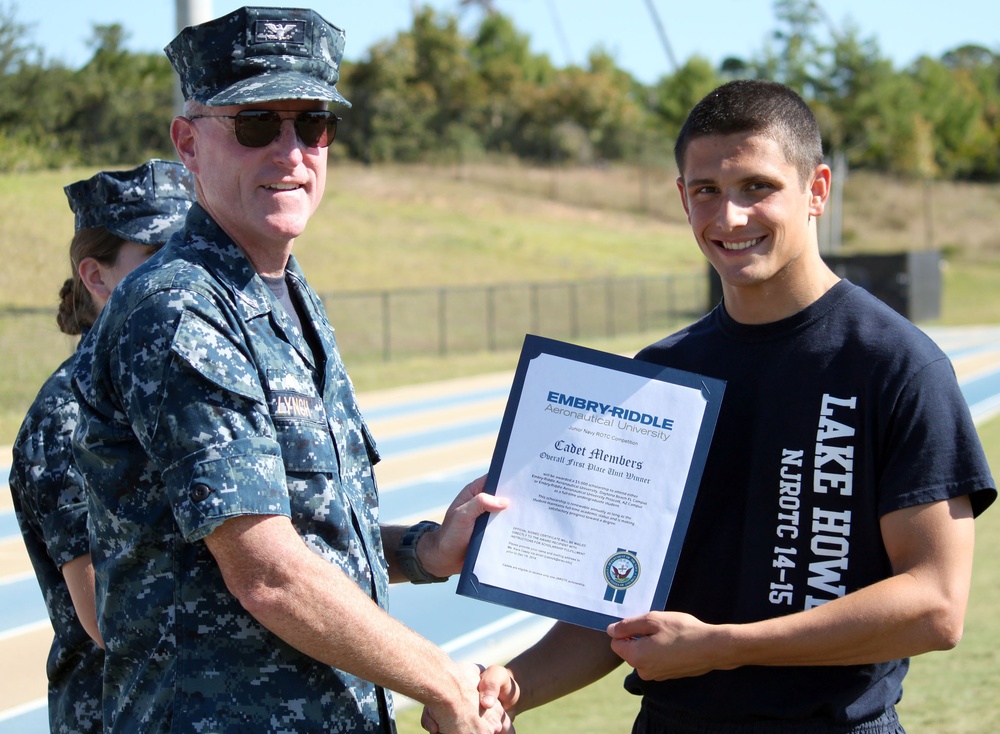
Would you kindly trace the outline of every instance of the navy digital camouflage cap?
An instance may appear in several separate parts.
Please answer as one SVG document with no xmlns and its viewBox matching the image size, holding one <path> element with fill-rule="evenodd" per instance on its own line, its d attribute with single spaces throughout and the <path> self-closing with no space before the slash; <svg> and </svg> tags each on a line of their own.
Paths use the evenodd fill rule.
<svg viewBox="0 0 1000 734">
<path fill-rule="evenodd" d="M 102 227 L 126 240 L 145 245 L 161 245 L 183 225 L 186 214 L 195 198 L 194 178 L 184 165 L 178 162 L 153 159 L 134 169 L 117 171 L 102 171 L 87 179 L 63 187 L 75 217 L 75 229 Z"/>
<path fill-rule="evenodd" d="M 331 24 L 312 9 L 244 7 L 217 19 L 185 28 L 164 50 L 180 79 L 183 96 L 209 106 L 241 105 L 292 99 L 318 100 L 351 105 L 336 89 L 345 42 L 344 31 Z"/>
</svg>

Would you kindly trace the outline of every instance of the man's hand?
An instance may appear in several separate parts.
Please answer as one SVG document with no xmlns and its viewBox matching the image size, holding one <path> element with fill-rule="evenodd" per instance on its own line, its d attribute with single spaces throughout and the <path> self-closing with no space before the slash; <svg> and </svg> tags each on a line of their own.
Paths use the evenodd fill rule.
<svg viewBox="0 0 1000 734">
<path fill-rule="evenodd" d="M 482 705 L 482 697 L 477 689 L 480 681 L 481 666 L 471 664 L 460 666 L 469 686 L 465 689 L 469 696 L 462 702 L 465 707 L 462 711 L 450 711 L 447 706 L 425 706 L 421 719 L 421 725 L 432 734 L 477 734 L 481 732 L 489 734 L 514 734 L 512 722 L 498 700 L 494 700 L 490 705 Z"/>
<path fill-rule="evenodd" d="M 485 475 L 470 483 L 459 493 L 446 512 L 441 528 L 425 535 L 420 540 L 418 546 L 418 555 L 423 566 L 428 572 L 436 576 L 446 577 L 461 571 L 467 549 L 476 520 L 482 513 L 502 511 L 510 504 L 508 498 L 499 498 L 484 492 Z"/>
<path fill-rule="evenodd" d="M 514 732 L 513 721 L 516 714 L 515 707 L 519 698 L 520 690 L 512 673 L 508 668 L 498 665 L 493 665 L 483 671 L 479 683 L 480 705 L 485 708 L 490 708 L 499 704 L 507 714 L 510 724 L 509 731 Z"/>
<path fill-rule="evenodd" d="M 643 680 L 665 680 L 702 675 L 716 669 L 732 668 L 719 661 L 723 642 L 718 632 L 724 628 L 703 623 L 693 616 L 677 612 L 651 612 L 644 615 L 623 620 L 609 626 L 606 631 L 612 638 L 611 649 L 635 669 Z"/>
<path fill-rule="evenodd" d="M 701 675 L 712 670 L 729 670 L 746 665 L 799 666 L 862 665 L 952 648 L 961 636 L 970 585 L 975 529 L 970 498 L 963 496 L 897 510 L 884 515 L 880 521 L 883 541 L 894 575 L 808 610 L 742 624 L 707 624 L 685 613 L 653 612 L 610 625 L 606 630 L 612 638 L 611 649 L 635 668 L 644 680 L 663 680 Z"/>
</svg>

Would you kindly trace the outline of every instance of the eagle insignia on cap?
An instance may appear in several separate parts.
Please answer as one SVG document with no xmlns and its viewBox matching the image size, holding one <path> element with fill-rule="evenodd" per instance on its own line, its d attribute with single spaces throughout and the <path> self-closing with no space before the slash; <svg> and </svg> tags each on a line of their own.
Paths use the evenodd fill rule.
<svg viewBox="0 0 1000 734">
<path fill-rule="evenodd" d="M 263 21 L 258 24 L 255 41 L 258 43 L 265 42 L 280 42 L 301 43 L 304 35 L 304 24 L 301 22 L 287 22 L 289 23 Z"/>
</svg>

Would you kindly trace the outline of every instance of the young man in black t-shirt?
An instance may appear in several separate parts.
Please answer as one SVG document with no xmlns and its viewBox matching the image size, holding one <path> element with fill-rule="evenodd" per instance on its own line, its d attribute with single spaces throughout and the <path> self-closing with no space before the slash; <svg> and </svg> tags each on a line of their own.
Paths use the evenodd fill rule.
<svg viewBox="0 0 1000 734">
<path fill-rule="evenodd" d="M 666 610 L 612 624 L 605 633 L 557 623 L 545 638 L 507 665 L 488 669 L 479 688 L 489 703 L 496 694 L 512 714 L 537 706 L 595 681 L 625 660 L 635 668 L 625 687 L 643 698 L 633 734 L 677 732 L 901 732 L 895 711 L 910 656 L 953 647 L 960 640 L 970 585 L 975 517 L 994 501 L 997 490 L 948 358 L 921 331 L 866 292 L 833 274 L 819 256 L 816 220 L 823 212 L 831 182 L 815 118 L 798 94 L 777 83 L 745 80 L 724 85 L 704 98 L 690 114 L 675 147 L 680 195 L 699 247 L 722 278 L 723 302 L 699 322 L 641 351 L 635 358 L 726 380 L 726 394 Z"/>
</svg>

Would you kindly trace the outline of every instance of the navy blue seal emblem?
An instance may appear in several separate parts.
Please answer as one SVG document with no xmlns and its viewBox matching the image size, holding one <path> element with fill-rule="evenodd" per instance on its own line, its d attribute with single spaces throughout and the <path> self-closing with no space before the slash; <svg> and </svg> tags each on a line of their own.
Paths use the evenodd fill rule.
<svg viewBox="0 0 1000 734">
<path fill-rule="evenodd" d="M 618 548 L 616 553 L 612 554 L 604 564 L 604 575 L 607 586 L 603 600 L 622 604 L 626 591 L 636 583 L 641 573 L 641 568 L 635 551 Z"/>
</svg>

